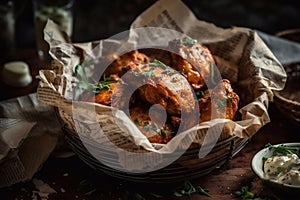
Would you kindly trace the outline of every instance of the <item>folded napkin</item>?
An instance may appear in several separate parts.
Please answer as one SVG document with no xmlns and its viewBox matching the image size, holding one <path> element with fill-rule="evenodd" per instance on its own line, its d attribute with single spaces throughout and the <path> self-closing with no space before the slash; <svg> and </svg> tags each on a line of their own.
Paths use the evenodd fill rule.
<svg viewBox="0 0 300 200">
<path fill-rule="evenodd" d="M 260 31 L 257 31 L 259 35 L 270 49 L 271 49 L 272 52 L 276 57 L 282 64 L 286 64 L 294 62 L 299 62 L 300 60 L 300 43 L 291 41 L 289 40 L 270 35 Z"/>
<path fill-rule="evenodd" d="M 16 183 L 30 180 L 59 144 L 60 139 L 62 139 L 62 134 L 60 126 L 55 115 L 55 112 L 53 107 L 41 103 L 36 99 L 36 93 L 21 97 L 0 102 L 0 181 L 0 188 L 3 187 L 9 186 Z"/>
<path fill-rule="evenodd" d="M 6 157 L 11 149 L 17 149 L 22 140 L 26 138 L 29 132 L 36 123 L 34 122 L 29 122 L 24 120 L 18 119 L 12 119 L 0 118 L 0 160 L 1 160 Z"/>
</svg>

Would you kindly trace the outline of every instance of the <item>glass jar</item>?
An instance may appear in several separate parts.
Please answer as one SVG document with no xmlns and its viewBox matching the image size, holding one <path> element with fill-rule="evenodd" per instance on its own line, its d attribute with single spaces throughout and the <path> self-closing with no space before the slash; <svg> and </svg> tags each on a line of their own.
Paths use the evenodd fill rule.
<svg viewBox="0 0 300 200">
<path fill-rule="evenodd" d="M 7 56 L 8 58 L 12 52 L 14 48 L 15 27 L 14 7 L 13 2 L 11 1 L 0 1 L 0 25 L 1 29 L 0 34 L 0 45 L 1 43 L 0 52 L 0 59 L 1 61 L 6 60 Z"/>
<path fill-rule="evenodd" d="M 73 18 L 72 9 L 74 0 L 33 0 L 34 6 L 34 15 L 35 33 L 37 49 L 39 58 L 44 60 L 49 58 L 48 50 L 49 52 L 49 47 L 48 43 L 44 39 L 44 33 L 43 31 L 47 21 L 49 19 L 53 20 L 60 28 L 63 31 L 70 37 L 72 36 L 73 24 Z"/>
</svg>

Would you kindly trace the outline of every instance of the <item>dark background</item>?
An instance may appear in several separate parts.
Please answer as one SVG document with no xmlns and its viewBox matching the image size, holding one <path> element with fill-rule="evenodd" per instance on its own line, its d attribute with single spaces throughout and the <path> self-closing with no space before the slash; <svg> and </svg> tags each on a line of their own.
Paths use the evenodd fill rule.
<svg viewBox="0 0 300 200">
<path fill-rule="evenodd" d="M 186 5 L 191 8 L 199 19 L 214 23 L 218 26 L 224 27 L 239 26 L 247 27 L 263 31 L 272 34 L 285 29 L 300 28 L 300 9 L 296 0 L 219 0 L 215 1 L 209 0 L 182 0 Z M 74 26 L 72 38 L 73 42 L 84 42 L 109 37 L 120 32 L 128 29 L 132 21 L 141 13 L 157 0 L 100 0 L 75 0 L 74 9 Z M 15 4 L 17 12 L 16 21 L 16 27 L 15 44 L 16 48 L 35 48 L 33 17 L 32 6 L 32 0 L 15 0 Z"/>
</svg>

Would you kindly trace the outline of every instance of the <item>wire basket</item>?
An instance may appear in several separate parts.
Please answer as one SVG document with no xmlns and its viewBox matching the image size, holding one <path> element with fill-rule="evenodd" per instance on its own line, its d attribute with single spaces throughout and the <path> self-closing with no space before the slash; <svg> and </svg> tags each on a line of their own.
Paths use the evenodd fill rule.
<svg viewBox="0 0 300 200">
<path fill-rule="evenodd" d="M 300 28 L 295 28 L 297 29 L 289 29 L 280 31 L 275 34 L 278 38 L 279 37 L 290 40 L 296 42 L 300 42 Z"/>
<path fill-rule="evenodd" d="M 284 89 L 280 91 L 275 91 L 274 94 L 274 103 L 275 105 L 282 114 L 294 124 L 300 126 L 300 83 L 299 85 L 300 77 L 300 62 L 294 62 L 296 63 L 291 63 L 284 65 L 285 69 L 287 73 L 287 81 Z"/>
<path fill-rule="evenodd" d="M 179 182 L 186 179 L 193 179 L 208 174 L 213 170 L 224 165 L 235 155 L 249 142 L 250 138 L 243 139 L 235 136 L 220 139 L 209 154 L 203 158 L 199 159 L 198 155 L 199 153 L 199 146 L 193 146 L 193 144 L 175 161 L 169 165 L 161 169 L 152 172 L 142 173 L 130 173 L 114 169 L 104 164 L 98 160 L 87 150 L 86 145 L 89 145 L 89 150 L 98 155 L 101 155 L 102 160 L 114 165 L 119 165 L 118 160 L 118 155 L 115 149 L 98 143 L 88 138 L 79 137 L 78 135 L 72 126 L 72 116 L 60 109 L 56 107 L 56 113 L 62 127 L 62 129 L 65 134 L 65 139 L 72 149 L 79 157 L 83 161 L 92 168 L 99 172 L 103 172 L 114 177 L 129 181 L 151 183 L 164 183 Z"/>
</svg>

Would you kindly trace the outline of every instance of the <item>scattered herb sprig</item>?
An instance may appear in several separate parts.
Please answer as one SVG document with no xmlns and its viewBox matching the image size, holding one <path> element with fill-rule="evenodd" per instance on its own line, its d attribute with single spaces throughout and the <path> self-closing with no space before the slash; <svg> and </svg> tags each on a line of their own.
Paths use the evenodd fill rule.
<svg viewBox="0 0 300 200">
<path fill-rule="evenodd" d="M 139 122 L 138 119 L 135 119 L 134 122 L 136 125 L 140 126 L 146 131 L 153 131 L 160 134 L 163 137 L 167 137 L 168 133 L 166 129 L 162 128 L 159 128 L 157 124 L 155 123 L 151 123 L 153 124 L 149 123 L 151 122 L 145 121 L 142 123 Z"/>
<path fill-rule="evenodd" d="M 189 47 L 195 45 L 198 41 L 197 40 L 192 38 L 188 36 L 184 37 L 179 39 L 180 44 L 184 45 Z"/>
<path fill-rule="evenodd" d="M 149 64 L 149 66 L 154 66 L 155 67 L 160 66 L 164 68 L 165 68 L 169 67 L 162 62 L 156 59 L 153 59 Z"/>
<path fill-rule="evenodd" d="M 141 68 L 144 69 L 148 67 L 150 68 L 146 71 L 143 71 L 139 73 L 133 70 L 131 72 L 133 75 L 138 77 L 139 76 L 152 77 L 154 74 L 154 69 L 158 67 L 164 70 L 161 74 L 163 74 L 172 75 L 177 73 L 177 71 L 176 71 L 170 67 L 166 65 L 162 62 L 156 59 L 154 59 L 149 63 L 147 63 Z"/>
<path fill-rule="evenodd" d="M 229 103 L 233 101 L 233 98 L 228 95 L 225 95 L 224 98 L 226 99 L 217 99 L 217 105 L 219 110 L 225 111 L 225 109 L 227 105 L 227 103 Z"/>
<path fill-rule="evenodd" d="M 233 100 L 233 98 L 231 96 L 227 95 L 225 96 L 227 101 L 230 102 L 234 101 Z"/>
<path fill-rule="evenodd" d="M 298 147 L 294 147 L 283 145 L 276 145 L 276 146 L 269 143 L 265 145 L 266 149 L 267 147 L 268 149 L 273 151 L 275 155 L 283 155 L 296 154 L 299 156 L 300 156 L 300 148 Z"/>
<path fill-rule="evenodd" d="M 197 99 L 204 98 L 205 96 L 205 92 L 201 90 L 199 91 L 197 91 L 195 92 Z"/>
<path fill-rule="evenodd" d="M 188 181 L 185 181 L 183 187 L 178 189 L 174 192 L 174 195 L 178 197 L 187 196 L 189 197 L 194 194 L 199 194 L 204 195 L 210 197 L 212 196 L 210 195 L 208 190 L 204 189 L 199 186 L 196 187 L 192 185 L 193 184 Z"/>
<path fill-rule="evenodd" d="M 249 191 L 249 190 L 248 186 L 242 186 L 240 190 L 235 192 L 235 195 L 239 197 L 243 200 L 270 200 L 270 198 L 266 197 L 260 197 L 254 194 L 253 192 Z"/>
<path fill-rule="evenodd" d="M 78 84 L 79 88 L 85 89 L 91 91 L 95 93 L 98 93 L 103 90 L 107 90 L 111 89 L 110 86 L 111 83 L 118 82 L 110 77 L 104 77 L 103 80 L 94 83 L 90 83 L 86 75 L 84 68 L 85 65 L 77 65 L 75 69 L 75 74 L 77 77 L 79 81 Z"/>
<path fill-rule="evenodd" d="M 177 73 L 177 71 L 176 71 L 162 62 L 156 59 L 152 59 L 154 60 L 150 62 L 149 65 L 150 66 L 155 67 L 159 67 L 163 69 L 165 71 L 161 73 L 163 74 L 172 75 Z"/>
</svg>

